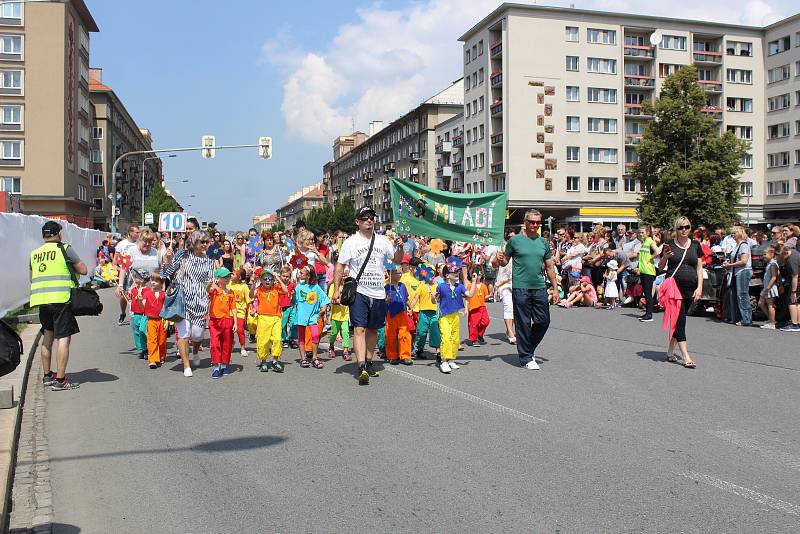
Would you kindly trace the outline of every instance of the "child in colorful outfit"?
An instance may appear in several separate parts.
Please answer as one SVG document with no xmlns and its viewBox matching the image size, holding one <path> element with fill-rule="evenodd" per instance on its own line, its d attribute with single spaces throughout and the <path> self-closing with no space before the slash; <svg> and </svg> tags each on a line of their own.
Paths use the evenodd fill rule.
<svg viewBox="0 0 800 534">
<path fill-rule="evenodd" d="M 406 254 L 401 265 L 402 273 L 400 277 L 400 283 L 404 285 L 409 295 L 414 295 L 421 284 L 415 274 L 415 269 L 422 262 L 417 258 L 411 258 Z M 408 326 L 413 347 L 416 334 L 419 315 L 419 307 L 418 303 L 414 306 L 410 307 L 410 312 L 407 316 Z"/>
<path fill-rule="evenodd" d="M 296 304 L 294 301 L 294 290 L 297 284 L 292 281 L 292 267 L 286 264 L 281 270 L 279 277 L 284 286 L 287 288 L 286 292 L 281 294 L 279 301 L 282 312 L 281 331 L 281 336 L 284 349 L 288 347 L 296 348 L 297 333 L 296 322 Z"/>
<path fill-rule="evenodd" d="M 262 372 L 268 372 L 270 366 L 269 361 L 270 351 L 273 359 L 272 368 L 275 372 L 283 372 L 284 366 L 280 359 L 282 348 L 281 334 L 282 316 L 280 302 L 281 295 L 286 293 L 288 289 L 281 278 L 276 278 L 269 270 L 264 270 L 261 274 L 253 293 L 257 316 L 257 323 L 256 336 L 258 357 L 260 361 L 258 369 Z"/>
<path fill-rule="evenodd" d="M 441 344 L 441 333 L 439 327 L 438 307 L 435 299 L 436 285 L 431 278 L 431 283 L 421 282 L 412 296 L 408 306 L 414 307 L 418 307 L 419 310 L 415 348 L 415 357 L 419 359 L 426 359 L 424 352 L 425 344 L 427 339 L 431 348 L 436 349 L 437 353 Z"/>
<path fill-rule="evenodd" d="M 351 361 L 352 357 L 349 350 L 350 345 L 349 326 L 349 307 L 341 304 L 332 304 L 331 309 L 329 345 L 329 351 L 328 355 L 330 359 L 335 358 L 335 344 L 338 334 L 341 333 L 343 349 L 343 359 L 346 361 Z M 332 300 L 334 288 L 333 284 L 329 284 L 328 289 L 328 297 Z M 345 265 L 343 276 L 345 277 L 349 276 L 349 267 Z"/>
<path fill-rule="evenodd" d="M 226 267 L 220 267 L 215 270 L 213 279 L 208 282 L 207 288 L 210 298 L 209 317 L 210 350 L 213 369 L 211 378 L 216 379 L 230 374 L 229 368 L 234 336 L 237 330 L 237 311 L 236 296 L 228 286 L 231 279 L 231 273 Z"/>
<path fill-rule="evenodd" d="M 236 331 L 240 346 L 240 355 L 247 358 L 248 353 L 245 347 L 246 327 L 248 312 L 248 307 L 251 301 L 250 294 L 250 287 L 243 281 L 247 279 L 246 271 L 243 268 L 233 271 L 231 283 L 227 286 L 234 293 L 236 301 Z"/>
<path fill-rule="evenodd" d="M 439 305 L 439 324 L 442 336 L 439 367 L 442 373 L 448 373 L 460 367 L 455 363 L 460 342 L 460 316 L 464 306 L 464 300 L 470 298 L 474 293 L 474 284 L 468 291 L 465 286 L 466 278 L 466 268 L 461 269 L 462 283 L 458 279 L 459 271 L 458 267 L 445 267 L 443 273 L 447 279 L 436 287 L 436 295 Z"/>
<path fill-rule="evenodd" d="M 166 340 L 167 334 L 165 320 L 160 316 L 164 305 L 165 295 L 163 288 L 163 281 L 160 275 L 155 272 L 150 275 L 150 284 L 137 294 L 137 298 L 147 320 L 148 367 L 154 370 L 162 365 L 166 357 Z"/>
<path fill-rule="evenodd" d="M 488 311 L 486 305 L 486 298 L 489 295 L 488 288 L 483 282 L 483 273 L 478 269 L 476 269 L 471 287 L 473 291 L 473 295 L 469 299 L 467 304 L 468 312 L 468 336 L 467 345 L 472 346 L 479 343 L 486 344 L 484 337 L 485 332 L 490 322 Z"/>
<path fill-rule="evenodd" d="M 139 354 L 139 359 L 146 359 L 148 354 L 147 339 L 147 318 L 144 314 L 144 308 L 140 303 L 138 297 L 141 291 L 146 288 L 146 281 L 144 275 L 137 269 L 131 269 L 130 272 L 134 278 L 134 284 L 131 288 L 129 294 L 129 301 L 131 305 L 133 335 L 135 347 Z"/>
<path fill-rule="evenodd" d="M 411 335 L 409 331 L 408 308 L 408 301 L 409 295 L 406 286 L 400 282 L 401 276 L 397 270 L 390 270 L 390 284 L 385 285 L 387 306 L 386 325 L 386 355 L 390 364 L 395 365 L 400 362 L 406 365 L 412 365 L 411 352 Z"/>
<path fill-rule="evenodd" d="M 311 348 L 312 354 L 312 360 L 310 365 L 306 357 L 307 353 L 305 343 L 299 343 L 299 349 L 301 358 L 300 366 L 306 368 L 311 365 L 320 370 L 324 364 L 317 358 L 320 335 L 320 330 L 318 326 L 319 317 L 325 315 L 327 306 L 330 302 L 327 295 L 318 284 L 315 269 L 307 266 L 300 269 L 298 285 L 295 289 L 295 297 L 297 309 L 298 340 L 306 340 L 306 329 L 310 330 L 312 342 Z"/>
<path fill-rule="evenodd" d="M 766 329 L 776 329 L 776 313 L 775 300 L 779 295 L 778 291 L 779 273 L 779 266 L 776 258 L 780 245 L 776 246 L 768 246 L 764 252 L 764 260 L 766 264 L 764 272 L 762 290 L 759 301 L 759 306 L 767 318 L 767 322 L 759 328 Z"/>
</svg>

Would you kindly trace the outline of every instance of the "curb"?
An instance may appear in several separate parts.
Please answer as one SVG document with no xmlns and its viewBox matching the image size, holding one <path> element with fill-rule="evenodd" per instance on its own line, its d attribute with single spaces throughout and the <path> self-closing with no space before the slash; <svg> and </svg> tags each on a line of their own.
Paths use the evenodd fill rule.
<svg viewBox="0 0 800 534">
<path fill-rule="evenodd" d="M 29 325 L 22 333 L 23 338 L 27 337 L 32 328 L 39 329 L 30 347 L 22 374 L 17 404 L 10 410 L 14 410 L 13 419 L 13 429 L 6 444 L 0 442 L 0 498 L 0 532 L 4 533 L 8 531 L 11 506 L 13 480 L 16 467 L 17 449 L 21 429 L 22 415 L 31 366 L 42 335 L 40 325 Z M 5 468 L 6 472 L 2 473 Z"/>
</svg>

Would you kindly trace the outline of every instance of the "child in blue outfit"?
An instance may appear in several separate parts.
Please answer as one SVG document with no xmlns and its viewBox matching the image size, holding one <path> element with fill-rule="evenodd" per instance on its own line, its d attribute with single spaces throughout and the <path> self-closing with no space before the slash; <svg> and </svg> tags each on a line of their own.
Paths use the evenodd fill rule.
<svg viewBox="0 0 800 534">
<path fill-rule="evenodd" d="M 466 268 L 460 269 L 456 267 L 444 267 L 445 281 L 439 284 L 436 289 L 436 298 L 439 304 L 439 323 L 442 338 L 441 342 L 439 367 L 442 373 L 449 373 L 453 370 L 459 368 L 456 362 L 457 353 L 460 341 L 460 316 L 465 308 L 464 301 L 473 296 L 477 282 L 477 276 L 473 274 L 473 283 L 468 291 L 465 286 L 466 280 Z M 461 274 L 462 282 L 459 282 L 459 270 Z"/>
<path fill-rule="evenodd" d="M 300 365 L 305 368 L 312 366 L 318 369 L 322 368 L 324 364 L 317 358 L 320 335 L 318 322 L 320 315 L 324 317 L 330 301 L 326 293 L 318 284 L 315 269 L 307 266 L 300 270 L 298 284 L 295 289 L 296 313 L 296 323 L 298 331 L 298 346 L 301 358 Z M 306 328 L 310 329 L 312 344 L 312 359 L 309 365 L 305 345 Z"/>
</svg>

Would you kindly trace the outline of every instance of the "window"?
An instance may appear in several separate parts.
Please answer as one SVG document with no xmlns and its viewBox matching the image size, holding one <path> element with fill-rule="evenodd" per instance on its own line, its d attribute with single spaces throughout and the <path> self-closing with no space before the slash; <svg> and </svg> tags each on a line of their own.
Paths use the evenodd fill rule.
<svg viewBox="0 0 800 534">
<path fill-rule="evenodd" d="M 795 165 L 800 165 L 800 149 L 796 149 L 795 152 Z"/>
<path fill-rule="evenodd" d="M 569 192 L 576 192 L 580 191 L 580 176 L 567 176 L 566 189 Z"/>
<path fill-rule="evenodd" d="M 768 125 L 768 139 L 772 140 L 773 139 L 784 138 L 790 135 L 790 122 L 786 122 L 773 125 Z"/>
<path fill-rule="evenodd" d="M 788 80 L 791 76 L 791 69 L 789 64 L 788 64 L 777 67 L 768 70 L 768 83 L 775 83 L 781 81 Z"/>
<path fill-rule="evenodd" d="M 99 197 L 96 197 L 92 199 L 92 209 L 95 211 L 103 211 L 103 198 Z"/>
<path fill-rule="evenodd" d="M 22 56 L 22 35 L 3 35 L 0 41 L 0 53 L 7 55 Z"/>
<path fill-rule="evenodd" d="M 104 132 L 102 127 L 93 127 L 92 130 L 92 138 L 95 139 L 103 139 Z"/>
<path fill-rule="evenodd" d="M 477 58 L 477 44 L 476 44 L 472 46 L 472 58 L 475 59 Z"/>
<path fill-rule="evenodd" d="M 0 142 L 0 160 L 22 160 L 22 140 L 4 140 Z"/>
<path fill-rule="evenodd" d="M 89 164 L 88 158 L 84 154 L 79 152 L 79 170 L 80 174 L 84 176 L 88 176 L 89 174 L 88 170 Z"/>
<path fill-rule="evenodd" d="M 768 55 L 772 56 L 783 52 L 787 50 L 791 47 L 791 43 L 790 36 L 786 36 L 779 39 L 772 41 L 768 42 Z"/>
<path fill-rule="evenodd" d="M 88 197 L 86 185 L 78 184 L 77 187 L 77 195 L 78 199 L 83 201 L 87 201 Z"/>
<path fill-rule="evenodd" d="M 483 152 L 479 154 L 479 164 L 480 168 L 483 168 L 485 163 L 485 156 Z"/>
<path fill-rule="evenodd" d="M 800 135 L 800 120 L 796 120 L 795 123 L 795 135 Z"/>
<path fill-rule="evenodd" d="M 0 73 L 0 88 L 5 89 L 22 89 L 22 71 L 18 70 L 2 70 Z"/>
<path fill-rule="evenodd" d="M 608 88 L 595 88 L 591 87 L 587 89 L 587 101 L 595 103 L 604 103 L 613 104 L 617 102 L 617 90 Z"/>
<path fill-rule="evenodd" d="M 565 31 L 565 40 L 569 42 L 579 42 L 579 28 L 571 26 L 566 26 Z"/>
<path fill-rule="evenodd" d="M 750 126 L 741 126 L 729 125 L 726 130 L 731 133 L 736 137 L 743 140 L 752 140 L 752 136 L 753 128 Z"/>
<path fill-rule="evenodd" d="M 566 146 L 566 160 L 574 162 L 580 161 L 580 148 L 576 146 Z"/>
<path fill-rule="evenodd" d="M 579 122 L 579 117 L 575 116 L 566 116 L 566 130 L 572 132 L 576 132 L 580 131 Z"/>
<path fill-rule="evenodd" d="M 91 152 L 91 162 L 94 163 L 102 163 L 102 153 L 100 150 L 94 149 Z"/>
<path fill-rule="evenodd" d="M 588 162 L 607 163 L 617 163 L 617 149 L 613 148 L 606 148 L 588 147 Z"/>
<path fill-rule="evenodd" d="M 477 86 L 477 72 L 473 72 L 472 75 L 472 85 L 473 87 Z"/>
<path fill-rule="evenodd" d="M 466 64 L 470 63 L 471 59 L 471 55 L 470 50 L 468 47 L 465 52 L 465 64 Z"/>
<path fill-rule="evenodd" d="M 0 178 L 0 191 L 7 192 L 14 194 L 21 194 L 21 177 L 14 177 L 4 176 Z"/>
<path fill-rule="evenodd" d="M 752 43 L 748 42 L 734 41 L 727 41 L 726 48 L 726 55 L 752 56 Z"/>
<path fill-rule="evenodd" d="M 0 124 L 7 125 L 22 125 L 22 105 L 2 105 L 0 108 Z"/>
<path fill-rule="evenodd" d="M 745 153 L 742 157 L 740 161 L 740 167 L 744 169 L 752 169 L 753 167 L 753 158 L 751 154 L 747 153 Z"/>
<path fill-rule="evenodd" d="M 478 43 L 478 56 L 483 55 L 484 49 L 484 41 L 482 40 L 481 39 Z"/>
<path fill-rule="evenodd" d="M 484 68 L 480 68 L 478 71 L 478 80 L 479 84 L 482 84 L 484 81 Z"/>
<path fill-rule="evenodd" d="M 661 43 L 661 48 L 667 49 L 678 50 L 686 50 L 687 38 L 682 36 L 668 35 L 663 35 Z"/>
<path fill-rule="evenodd" d="M 617 179 L 612 177 L 588 177 L 588 191 L 593 192 L 616 192 L 617 188 Z"/>
<path fill-rule="evenodd" d="M 726 100 L 727 111 L 732 112 L 752 112 L 752 99 L 744 98 L 732 97 L 728 97 Z"/>
<path fill-rule="evenodd" d="M 467 144 L 471 144 L 472 140 L 471 135 L 471 130 L 469 129 L 468 128 L 466 132 Z"/>
<path fill-rule="evenodd" d="M 679 70 L 683 65 L 675 64 L 659 63 L 659 77 L 665 78 L 673 74 Z"/>
<path fill-rule="evenodd" d="M 579 71 L 579 56 L 566 56 L 566 71 Z"/>
<path fill-rule="evenodd" d="M 579 101 L 579 86 L 566 86 L 566 100 L 568 101 L 575 102 Z"/>
<path fill-rule="evenodd" d="M 727 71 L 727 80 L 729 83 L 746 84 L 752 84 L 752 70 L 732 69 L 728 68 Z"/>
<path fill-rule="evenodd" d="M 789 165 L 789 151 L 773 153 L 768 154 L 768 168 L 784 167 Z"/>
<path fill-rule="evenodd" d="M 753 182 L 748 181 L 746 182 L 740 182 L 740 195 L 743 197 L 753 197 Z"/>
<path fill-rule="evenodd" d="M 590 117 L 588 120 L 588 132 L 609 133 L 617 133 L 617 119 L 605 118 L 594 118 Z"/>
<path fill-rule="evenodd" d="M 772 181 L 768 182 L 768 189 L 767 193 L 769 196 L 780 195 L 789 195 L 789 180 L 780 180 L 778 181 Z"/>
<path fill-rule="evenodd" d="M 634 177 L 626 176 L 624 179 L 624 191 L 628 193 L 633 193 L 637 192 L 637 181 Z"/>
<path fill-rule="evenodd" d="M 616 30 L 608 30 L 589 28 L 587 30 L 587 43 L 604 44 L 612 45 L 616 44 Z"/>
<path fill-rule="evenodd" d="M 484 110 L 485 99 L 484 96 L 480 96 L 478 100 L 479 106 L 478 111 L 481 112 Z"/>
<path fill-rule="evenodd" d="M 479 130 L 479 139 L 484 139 L 485 135 L 485 129 L 483 124 L 482 124 L 478 126 Z"/>
<path fill-rule="evenodd" d="M 473 167 L 474 169 L 478 169 L 478 155 L 476 154 L 472 156 L 473 163 Z"/>
<path fill-rule="evenodd" d="M 470 84 L 471 79 L 470 76 L 465 76 L 464 82 L 465 86 L 465 90 L 469 90 L 471 86 L 471 82 Z"/>
<path fill-rule="evenodd" d="M 471 103 L 467 102 L 466 107 L 465 118 L 467 118 L 471 116 L 472 114 L 472 110 Z"/>
<path fill-rule="evenodd" d="M 788 108 L 791 104 L 790 96 L 789 92 L 781 95 L 769 98 L 768 101 L 768 112 L 776 111 Z"/>
<path fill-rule="evenodd" d="M 14 4 L 3 4 L 0 8 L 0 17 L 10 19 L 22 19 L 22 10 L 21 3 L 16 3 Z"/>
<path fill-rule="evenodd" d="M 587 72 L 610 74 L 616 74 L 616 59 L 594 58 L 587 58 Z"/>
<path fill-rule="evenodd" d="M 92 174 L 91 179 L 91 183 L 93 187 L 101 187 L 104 185 L 103 182 L 103 175 L 101 174 Z"/>
<path fill-rule="evenodd" d="M 472 106 L 473 114 L 477 114 L 478 112 L 478 110 L 477 99 L 476 99 L 472 101 Z"/>
</svg>

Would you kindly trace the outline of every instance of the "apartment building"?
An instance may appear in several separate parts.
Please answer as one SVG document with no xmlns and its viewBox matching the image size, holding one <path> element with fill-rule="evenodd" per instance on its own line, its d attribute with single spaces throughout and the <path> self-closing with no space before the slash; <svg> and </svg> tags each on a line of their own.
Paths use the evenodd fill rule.
<svg viewBox="0 0 800 534">
<path fill-rule="evenodd" d="M 278 219 L 277 214 L 273 213 L 274 214 L 258 215 L 252 217 L 252 226 L 259 234 L 263 231 L 268 231 L 272 229 L 277 223 Z"/>
<path fill-rule="evenodd" d="M 290 196 L 287 203 L 276 210 L 276 221 L 282 222 L 285 228 L 289 228 L 293 226 L 300 220 L 305 220 L 313 209 L 323 207 L 325 200 L 325 195 L 321 182 L 310 186 L 308 186 Z"/>
<path fill-rule="evenodd" d="M 800 219 L 795 188 L 784 193 L 786 182 L 798 170 L 787 163 L 798 141 L 798 109 L 797 16 L 764 28 L 565 8 L 534 6 L 505 3 L 459 38 L 464 44 L 464 163 L 465 192 L 507 190 L 511 211 L 521 218 L 522 208 L 539 207 L 560 220 L 586 226 L 599 219 L 605 222 L 634 222 L 640 187 L 628 172 L 637 162 L 636 147 L 651 116 L 644 115 L 642 105 L 655 99 L 665 78 L 683 65 L 695 64 L 708 101 L 703 110 L 729 131 L 753 145 L 741 162 L 742 215 L 754 223 L 777 219 L 778 205 L 787 217 Z M 781 136 L 769 139 L 769 127 L 778 124 Z M 776 68 L 773 83 L 767 79 Z M 786 133 L 786 122 L 794 135 Z M 782 163 L 773 168 L 768 161 Z M 785 73 L 793 68 L 794 77 Z"/>
<path fill-rule="evenodd" d="M 91 144 L 88 162 L 90 178 L 90 199 L 94 228 L 109 229 L 111 219 L 111 203 L 110 196 L 112 189 L 111 173 L 114 161 L 121 154 L 133 151 L 152 150 L 153 139 L 149 130 L 138 126 L 114 90 L 102 81 L 102 69 L 91 68 L 89 78 L 89 98 L 94 114 L 94 124 L 91 130 Z M 129 224 L 142 224 L 142 206 L 153 187 L 162 181 L 162 161 L 158 156 L 146 155 L 126 157 L 117 167 L 117 207 L 119 214 L 116 228 L 124 230 Z"/>
<path fill-rule="evenodd" d="M 0 8 L 0 190 L 21 196 L 23 212 L 65 219 L 82 226 L 90 227 L 92 223 L 89 165 L 90 135 L 92 120 L 89 92 L 90 33 L 100 31 L 83 0 L 71 0 L 63 3 L 1 3 Z"/>
<path fill-rule="evenodd" d="M 323 174 L 329 179 L 330 195 L 334 205 L 346 197 L 350 198 L 356 207 L 368 204 L 374 208 L 379 219 L 383 224 L 391 221 L 389 177 L 411 180 L 434 188 L 444 169 L 437 170 L 436 139 L 436 125 L 461 113 L 464 100 L 463 80 L 459 79 L 446 89 L 424 101 L 417 107 L 384 127 L 382 123 L 372 123 L 369 135 L 363 139 L 355 133 L 352 146 L 334 145 L 334 160 L 327 165 L 330 170 L 323 169 Z"/>
<path fill-rule="evenodd" d="M 464 193 L 463 133 L 464 133 L 463 113 L 460 113 L 438 124 L 435 129 L 436 143 L 435 147 L 436 157 L 436 171 L 437 175 L 436 188 L 457 193 Z"/>
</svg>

